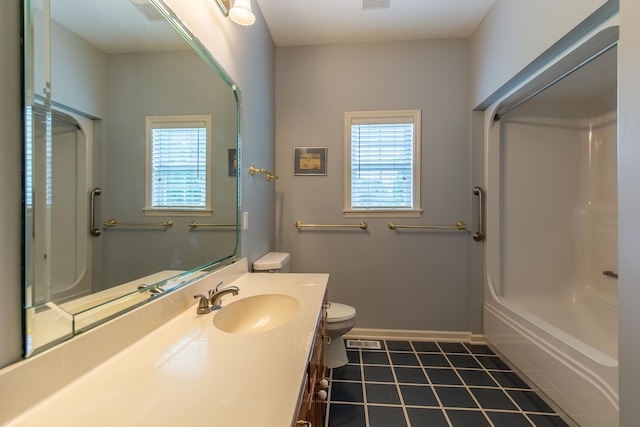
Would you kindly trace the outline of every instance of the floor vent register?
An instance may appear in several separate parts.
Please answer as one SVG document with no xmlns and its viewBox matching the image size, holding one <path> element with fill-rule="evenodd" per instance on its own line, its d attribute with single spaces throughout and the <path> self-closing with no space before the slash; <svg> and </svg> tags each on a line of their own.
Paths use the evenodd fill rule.
<svg viewBox="0 0 640 427">
<path fill-rule="evenodd" d="M 346 342 L 346 348 L 371 349 L 377 349 L 377 350 L 381 349 L 381 342 L 372 340 L 355 340 L 348 339 Z"/>
</svg>

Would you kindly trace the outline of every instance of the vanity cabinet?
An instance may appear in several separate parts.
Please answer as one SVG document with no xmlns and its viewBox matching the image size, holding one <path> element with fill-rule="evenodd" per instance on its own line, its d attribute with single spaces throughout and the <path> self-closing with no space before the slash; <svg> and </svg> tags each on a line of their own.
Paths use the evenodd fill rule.
<svg viewBox="0 0 640 427">
<path fill-rule="evenodd" d="M 298 412 L 296 426 L 307 426 L 320 427 L 324 426 L 328 388 L 328 383 L 326 379 L 326 343 L 325 332 L 327 312 L 326 300 L 319 317 L 312 350 L 311 350 L 307 368 Z"/>
</svg>

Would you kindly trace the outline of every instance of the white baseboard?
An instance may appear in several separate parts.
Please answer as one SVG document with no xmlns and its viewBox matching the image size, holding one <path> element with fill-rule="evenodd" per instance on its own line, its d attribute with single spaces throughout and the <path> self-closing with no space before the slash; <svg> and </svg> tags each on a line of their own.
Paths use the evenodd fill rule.
<svg viewBox="0 0 640 427">
<path fill-rule="evenodd" d="M 466 342 L 472 344 L 487 344 L 484 335 L 480 334 L 473 334 L 469 332 L 435 331 L 413 330 L 377 329 L 359 328 L 354 328 L 344 337 L 352 339 L 356 338 L 369 339 L 395 339 L 404 340 L 427 341 L 460 342 Z"/>
</svg>

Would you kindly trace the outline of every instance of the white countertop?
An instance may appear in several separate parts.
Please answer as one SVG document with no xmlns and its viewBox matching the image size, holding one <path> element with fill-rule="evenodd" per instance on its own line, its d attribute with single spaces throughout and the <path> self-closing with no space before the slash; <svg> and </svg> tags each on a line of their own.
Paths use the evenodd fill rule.
<svg viewBox="0 0 640 427">
<path fill-rule="evenodd" d="M 217 330 L 212 321 L 217 312 L 201 315 L 196 314 L 197 301 L 181 314 L 14 419 L 7 425 L 16 426 L 161 426 L 284 427 L 293 425 L 309 355 L 328 280 L 328 274 L 276 274 L 246 273 L 228 285 L 238 286 L 241 290 L 237 296 L 227 295 L 222 298 L 223 307 L 239 299 L 263 293 L 287 294 L 296 298 L 300 304 L 299 310 L 290 321 L 275 329 L 255 334 L 233 334 Z"/>
</svg>

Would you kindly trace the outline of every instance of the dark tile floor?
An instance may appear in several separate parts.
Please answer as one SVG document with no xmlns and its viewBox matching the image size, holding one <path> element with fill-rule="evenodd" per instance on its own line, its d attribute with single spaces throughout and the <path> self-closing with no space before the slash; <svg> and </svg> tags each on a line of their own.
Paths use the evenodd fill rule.
<svg viewBox="0 0 640 427">
<path fill-rule="evenodd" d="M 328 403 L 327 427 L 481 427 L 485 426 L 502 427 L 568 427 L 569 425 L 487 346 L 462 343 L 382 340 L 382 350 L 348 349 L 349 364 L 343 367 L 330 370 L 331 384 Z"/>
</svg>

